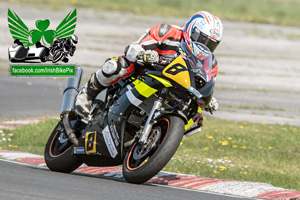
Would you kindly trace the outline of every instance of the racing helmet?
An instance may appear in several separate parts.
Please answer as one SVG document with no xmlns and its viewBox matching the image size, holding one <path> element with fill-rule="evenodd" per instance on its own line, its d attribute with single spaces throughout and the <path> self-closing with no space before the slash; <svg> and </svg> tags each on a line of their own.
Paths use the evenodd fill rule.
<svg viewBox="0 0 300 200">
<path fill-rule="evenodd" d="M 196 13 L 185 23 L 185 24 L 183 28 L 183 37 L 185 41 L 191 49 L 195 55 L 196 56 L 200 56 L 194 51 L 198 51 L 196 45 L 195 47 L 194 42 L 198 42 L 203 44 L 209 48 L 212 53 L 216 48 L 220 42 L 223 34 L 223 25 L 220 19 L 217 17 L 206 11 L 200 11 Z"/>
<path fill-rule="evenodd" d="M 72 35 L 70 39 L 73 44 L 74 45 L 78 43 L 78 36 L 74 35 Z"/>
</svg>

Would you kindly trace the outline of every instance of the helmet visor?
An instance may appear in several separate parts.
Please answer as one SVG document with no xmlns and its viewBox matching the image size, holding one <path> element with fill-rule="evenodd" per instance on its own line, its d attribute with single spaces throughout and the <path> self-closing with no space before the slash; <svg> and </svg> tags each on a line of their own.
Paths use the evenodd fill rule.
<svg viewBox="0 0 300 200">
<path fill-rule="evenodd" d="M 192 31 L 191 38 L 193 41 L 201 43 L 208 47 L 212 53 L 215 50 L 218 45 L 220 41 L 215 40 L 209 37 L 196 28 Z"/>
</svg>

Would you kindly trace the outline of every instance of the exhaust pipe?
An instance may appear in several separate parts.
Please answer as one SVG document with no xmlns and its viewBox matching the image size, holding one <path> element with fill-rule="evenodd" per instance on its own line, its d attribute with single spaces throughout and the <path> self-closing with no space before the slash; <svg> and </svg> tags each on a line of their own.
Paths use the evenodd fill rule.
<svg viewBox="0 0 300 200">
<path fill-rule="evenodd" d="M 67 114 L 64 114 L 63 118 L 63 122 L 66 132 L 68 136 L 69 141 L 73 143 L 76 146 L 78 146 L 79 141 L 78 140 L 74 132 L 75 132 L 71 127 L 70 123 L 69 114 L 70 113 L 65 113 Z"/>
<path fill-rule="evenodd" d="M 61 110 L 61 116 L 65 114 L 66 113 L 68 113 L 73 110 L 75 101 L 75 99 L 79 91 L 82 76 L 83 72 L 82 68 L 80 66 L 76 65 L 76 76 L 74 77 L 69 77 L 67 80 L 65 88 L 63 95 L 63 100 Z"/>
<path fill-rule="evenodd" d="M 79 91 L 82 76 L 83 72 L 82 68 L 80 66 L 76 65 L 76 76 L 74 77 L 69 77 L 67 80 L 65 88 L 63 95 L 63 99 L 61 111 L 61 118 L 63 119 L 63 123 L 69 140 L 76 146 L 78 146 L 78 140 L 76 137 L 75 132 L 72 128 L 70 122 L 70 114 L 74 107 L 76 97 Z"/>
</svg>

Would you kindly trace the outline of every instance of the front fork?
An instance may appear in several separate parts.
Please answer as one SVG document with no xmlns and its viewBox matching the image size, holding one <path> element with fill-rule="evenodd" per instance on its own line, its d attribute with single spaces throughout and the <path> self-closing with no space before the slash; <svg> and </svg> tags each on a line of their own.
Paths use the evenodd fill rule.
<svg viewBox="0 0 300 200">
<path fill-rule="evenodd" d="M 152 119 L 154 115 L 154 113 L 162 107 L 163 103 L 164 102 L 160 99 L 159 99 L 154 102 L 154 103 L 151 111 L 147 119 L 141 135 L 139 141 L 139 143 L 144 144 L 146 144 L 150 133 L 152 129 L 153 124 L 155 123 Z"/>
<path fill-rule="evenodd" d="M 158 99 L 155 101 L 154 102 L 153 106 L 147 119 L 141 135 L 139 139 L 139 143 L 142 144 L 147 144 L 147 141 L 149 137 L 149 135 L 152 129 L 153 125 L 155 122 L 153 119 L 154 115 L 156 111 L 161 109 L 162 106 L 164 101 L 166 98 L 167 88 L 164 88 L 160 93 Z"/>
</svg>

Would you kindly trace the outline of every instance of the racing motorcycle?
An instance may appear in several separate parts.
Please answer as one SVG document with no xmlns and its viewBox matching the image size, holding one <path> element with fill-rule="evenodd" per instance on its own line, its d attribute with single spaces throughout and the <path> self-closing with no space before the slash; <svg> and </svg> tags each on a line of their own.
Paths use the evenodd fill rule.
<svg viewBox="0 0 300 200">
<path fill-rule="evenodd" d="M 18 40 L 15 40 L 13 46 L 9 47 L 8 51 L 9 59 L 12 62 L 24 62 L 28 60 L 40 59 L 41 62 L 46 62 L 46 60 L 49 54 L 49 52 L 48 48 L 40 44 L 42 43 L 38 42 L 37 42 L 34 47 L 28 48 L 30 47 L 24 47 L 23 43 Z"/>
<path fill-rule="evenodd" d="M 83 115 L 74 109 L 74 102 L 80 85 L 82 70 L 78 65 L 76 77 L 68 78 L 63 98 L 61 119 L 51 134 L 46 145 L 44 154 L 46 163 L 50 170 L 61 172 L 70 173 L 84 163 L 88 166 L 112 166 L 123 165 L 123 176 L 127 182 L 139 184 L 143 183 L 155 176 L 169 161 L 177 150 L 184 135 L 190 135 L 199 132 L 202 128 L 192 126 L 204 107 L 210 102 L 215 84 L 212 74 L 212 54 L 207 47 L 201 44 L 197 45 L 204 51 L 202 59 L 195 57 L 184 42 L 180 43 L 178 56 L 166 66 L 154 65 L 144 66 L 142 72 L 122 80 L 107 88 L 104 101 L 97 99 L 93 102 L 91 110 L 88 116 Z"/>
<path fill-rule="evenodd" d="M 71 40 L 67 38 L 63 38 L 65 39 L 59 39 L 57 40 L 50 46 L 49 51 L 50 55 L 48 56 L 48 60 L 52 61 L 52 63 L 56 63 L 60 61 L 62 61 L 66 63 L 69 61 L 68 56 L 73 56 L 74 53 L 76 49 L 76 46 L 71 42 L 70 42 Z"/>
</svg>

